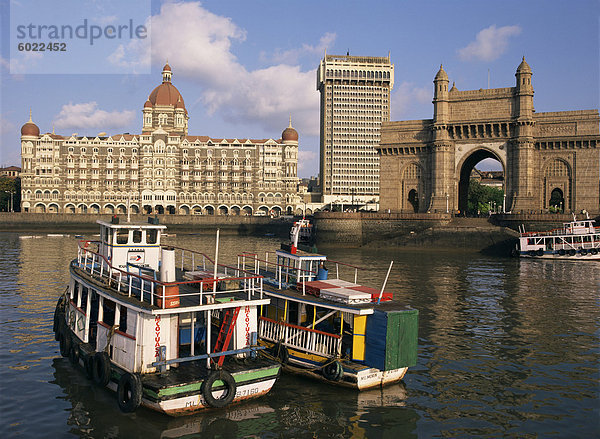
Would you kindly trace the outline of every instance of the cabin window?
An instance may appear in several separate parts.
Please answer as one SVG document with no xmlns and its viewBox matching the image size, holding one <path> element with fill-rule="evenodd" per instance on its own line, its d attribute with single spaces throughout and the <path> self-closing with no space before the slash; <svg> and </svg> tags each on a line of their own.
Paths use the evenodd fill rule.
<svg viewBox="0 0 600 439">
<path fill-rule="evenodd" d="M 158 235 L 158 231 L 155 229 L 149 229 L 151 230 L 147 230 L 147 244 L 156 244 L 157 242 Z"/>
<path fill-rule="evenodd" d="M 133 243 L 141 243 L 142 241 L 142 231 L 140 230 L 134 230 L 132 236 L 133 239 Z"/>
<path fill-rule="evenodd" d="M 116 240 L 117 244 L 127 244 L 128 240 L 128 234 L 129 234 L 127 229 L 118 229 L 116 233 L 117 235 Z"/>
<path fill-rule="evenodd" d="M 120 310 L 119 329 L 120 331 L 126 333 L 127 331 L 127 308 L 122 306 L 120 306 Z"/>
<path fill-rule="evenodd" d="M 103 313 L 102 320 L 105 324 L 109 326 L 113 326 L 115 322 L 115 310 L 116 304 L 112 301 L 105 298 L 103 302 Z"/>
</svg>

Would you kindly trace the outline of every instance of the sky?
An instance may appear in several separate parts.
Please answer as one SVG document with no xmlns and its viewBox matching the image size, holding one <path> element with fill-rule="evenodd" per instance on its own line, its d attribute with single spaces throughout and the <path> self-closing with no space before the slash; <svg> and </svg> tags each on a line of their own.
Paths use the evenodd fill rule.
<svg viewBox="0 0 600 439">
<path fill-rule="evenodd" d="M 162 82 L 161 71 L 167 59 L 173 71 L 172 82 L 183 96 L 189 116 L 189 134 L 223 138 L 279 138 L 291 119 L 299 135 L 298 177 L 317 176 L 319 159 L 319 94 L 316 88 L 316 70 L 324 55 L 391 56 L 396 71 L 391 103 L 392 121 L 433 118 L 433 79 L 441 64 L 459 90 L 515 86 L 514 74 L 523 56 L 533 70 L 534 108 L 538 112 L 595 109 L 599 108 L 599 0 L 408 1 L 392 0 L 207 0 L 203 1 L 97 0 L 0 0 L 0 166 L 20 165 L 20 128 L 31 116 L 41 131 L 69 136 L 73 133 L 89 136 L 141 132 L 143 105 L 151 91 Z M 50 43 L 53 50 L 33 51 L 33 43 Z M 497 163 L 485 162 L 479 168 L 500 169 Z"/>
</svg>

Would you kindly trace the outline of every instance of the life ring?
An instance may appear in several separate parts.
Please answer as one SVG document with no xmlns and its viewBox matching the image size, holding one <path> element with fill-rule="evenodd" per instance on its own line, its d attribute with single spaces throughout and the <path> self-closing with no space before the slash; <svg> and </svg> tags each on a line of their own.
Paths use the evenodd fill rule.
<svg viewBox="0 0 600 439">
<path fill-rule="evenodd" d="M 128 413 L 135 411 L 140 406 L 142 398 L 142 385 L 140 375 L 135 373 L 125 373 L 120 378 L 117 389 L 117 400 L 119 407 L 123 412 Z"/>
<path fill-rule="evenodd" d="M 78 364 L 80 355 L 79 350 L 79 345 L 76 343 L 72 343 L 69 353 L 69 359 L 70 361 L 74 366 Z"/>
<path fill-rule="evenodd" d="M 583 248 L 581 249 L 580 250 L 580 254 L 583 256 L 587 255 L 588 252 L 587 249 Z"/>
<path fill-rule="evenodd" d="M 327 379 L 333 381 L 339 381 L 343 376 L 343 368 L 338 360 L 333 360 L 335 361 L 330 362 L 325 366 L 322 369 L 323 376 Z"/>
<path fill-rule="evenodd" d="M 271 352 L 272 356 L 276 359 L 282 364 L 287 364 L 287 363 L 289 359 L 289 353 L 286 347 L 282 345 L 282 344 L 278 342 L 271 348 Z"/>
<path fill-rule="evenodd" d="M 93 358 L 93 379 L 95 383 L 104 388 L 108 383 L 110 379 L 111 372 L 110 359 L 106 352 L 97 352 Z"/>
<path fill-rule="evenodd" d="M 575 256 L 576 252 L 574 249 L 570 249 L 568 253 L 570 257 L 571 256 Z"/>
<path fill-rule="evenodd" d="M 543 256 L 544 254 L 544 250 L 540 248 L 541 249 L 538 249 L 536 253 L 537 253 L 537 256 Z"/>
<path fill-rule="evenodd" d="M 71 349 L 72 341 L 69 333 L 69 329 L 63 324 L 59 330 L 59 344 L 60 352 L 63 357 L 68 357 Z"/>
<path fill-rule="evenodd" d="M 599 251 L 595 248 L 593 248 L 589 250 L 591 251 L 589 252 L 593 255 L 596 255 L 598 252 Z"/>
<path fill-rule="evenodd" d="M 563 249 L 560 249 L 558 252 L 560 256 L 564 256 L 566 253 L 567 252 Z"/>
<path fill-rule="evenodd" d="M 235 397 L 237 386 L 235 381 L 231 374 L 224 370 L 216 370 L 211 372 L 202 384 L 201 391 L 206 403 L 210 406 L 216 408 L 221 408 L 231 403 Z M 225 391 L 220 398 L 215 398 L 212 392 L 212 388 L 214 383 L 219 380 L 225 384 Z"/>
</svg>

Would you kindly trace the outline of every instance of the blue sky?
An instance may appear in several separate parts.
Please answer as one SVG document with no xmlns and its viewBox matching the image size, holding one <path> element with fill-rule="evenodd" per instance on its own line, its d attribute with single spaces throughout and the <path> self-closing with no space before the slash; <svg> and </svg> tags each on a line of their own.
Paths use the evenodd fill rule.
<svg viewBox="0 0 600 439">
<path fill-rule="evenodd" d="M 599 108 L 599 1 L 566 1 L 558 0 L 448 1 L 258 0 L 156 1 L 70 0 L 62 3 L 37 0 L 0 0 L 0 165 L 20 165 L 20 127 L 28 120 L 30 108 L 40 131 L 83 135 L 137 133 L 141 132 L 141 109 L 151 90 L 161 83 L 161 70 L 167 58 L 173 70 L 173 83 L 182 93 L 189 115 L 189 134 L 233 138 L 279 138 L 290 117 L 300 136 L 299 177 L 318 174 L 319 114 L 316 70 L 324 53 L 375 56 L 390 56 L 396 70 L 391 106 L 392 120 L 432 118 L 433 79 L 441 63 L 459 90 L 487 88 L 489 75 L 491 88 L 514 86 L 514 73 L 523 55 L 533 70 L 534 101 L 536 112 L 593 109 Z M 66 52 L 37 54 L 18 52 L 18 25 L 81 25 L 84 20 L 112 36 L 110 26 L 133 24 L 148 26 L 147 38 L 97 38 L 91 46 L 88 39 L 54 39 L 46 32 L 46 41 L 67 43 Z"/>
</svg>

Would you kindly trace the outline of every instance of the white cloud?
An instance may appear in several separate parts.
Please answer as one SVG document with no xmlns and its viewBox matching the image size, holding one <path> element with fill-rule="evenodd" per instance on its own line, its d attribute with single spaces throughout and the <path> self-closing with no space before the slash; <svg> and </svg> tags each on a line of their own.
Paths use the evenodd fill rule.
<svg viewBox="0 0 600 439">
<path fill-rule="evenodd" d="M 399 85 L 396 85 L 394 91 L 392 92 L 391 113 L 391 120 L 401 120 L 408 114 L 414 114 L 416 108 L 431 104 L 433 93 L 433 87 L 419 87 L 410 82 L 403 82 Z M 432 111 L 432 108 L 428 108 L 428 111 Z"/>
<path fill-rule="evenodd" d="M 304 43 L 301 48 L 291 49 L 286 51 L 276 50 L 272 58 L 275 62 L 291 64 L 297 63 L 301 57 L 308 55 L 315 55 L 320 56 L 324 54 L 325 50 L 333 44 L 337 36 L 335 33 L 329 33 L 329 32 L 320 38 L 318 45 L 314 46 Z"/>
<path fill-rule="evenodd" d="M 319 128 L 318 117 L 319 106 L 317 93 L 314 86 L 315 76 L 314 70 L 304 72 L 292 62 L 302 55 L 317 55 L 335 38 L 334 34 L 325 34 L 316 46 L 304 45 L 300 49 L 279 53 L 279 59 L 286 61 L 261 69 L 250 71 L 240 63 L 232 50 L 232 45 L 244 42 L 247 35 L 245 30 L 237 26 L 230 18 L 216 15 L 203 8 L 199 2 L 181 3 L 169 2 L 162 5 L 160 12 L 151 18 L 151 47 L 133 46 L 124 46 L 114 53 L 112 63 L 140 63 L 151 58 L 155 63 L 162 65 L 167 59 L 173 70 L 175 86 L 179 77 L 185 77 L 197 83 L 201 91 L 198 97 L 186 97 L 188 112 L 197 103 L 204 105 L 208 114 L 215 114 L 231 122 L 256 124 L 267 130 L 281 130 L 287 126 L 288 116 L 292 116 L 293 125 L 301 135 L 318 135 Z"/>
<path fill-rule="evenodd" d="M 517 25 L 509 26 L 505 26 L 497 28 L 495 24 L 482 30 L 477 34 L 476 39 L 465 47 L 458 50 L 459 57 L 464 60 L 474 60 L 492 61 L 499 58 L 506 50 L 508 46 L 509 38 L 521 34 L 521 27 Z"/>
<path fill-rule="evenodd" d="M 108 129 L 115 129 L 125 127 L 132 123 L 135 117 L 135 112 L 129 110 L 108 112 L 104 110 L 99 109 L 96 102 L 89 102 L 85 103 L 80 103 L 76 104 L 70 103 L 63 106 L 59 114 L 54 119 L 53 124 L 59 129 L 91 129 L 95 128 Z"/>
<path fill-rule="evenodd" d="M 311 170 L 318 169 L 319 165 L 318 161 L 319 159 L 319 152 L 302 149 L 299 149 L 298 154 L 298 174 L 305 175 L 306 171 Z"/>
</svg>

